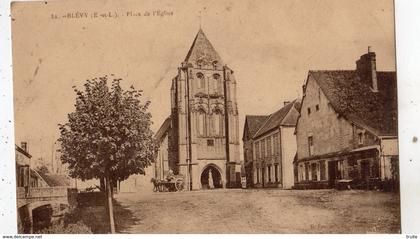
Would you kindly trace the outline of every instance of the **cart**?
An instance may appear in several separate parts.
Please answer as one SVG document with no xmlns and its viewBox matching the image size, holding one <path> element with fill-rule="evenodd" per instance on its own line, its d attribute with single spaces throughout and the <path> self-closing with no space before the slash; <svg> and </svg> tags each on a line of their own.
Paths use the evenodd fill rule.
<svg viewBox="0 0 420 239">
<path fill-rule="evenodd" d="M 184 188 L 184 180 L 183 178 L 178 176 L 179 177 L 175 177 L 171 180 L 170 181 L 157 179 L 152 178 L 151 181 L 154 185 L 153 191 L 156 192 L 161 192 L 170 191 L 168 192 L 182 191 Z"/>
</svg>

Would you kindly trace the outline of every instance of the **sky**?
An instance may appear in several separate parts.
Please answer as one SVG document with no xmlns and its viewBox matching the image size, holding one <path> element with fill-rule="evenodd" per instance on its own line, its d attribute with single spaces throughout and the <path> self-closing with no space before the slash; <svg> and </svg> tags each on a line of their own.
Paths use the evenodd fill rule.
<svg viewBox="0 0 420 239">
<path fill-rule="evenodd" d="M 67 122 L 67 114 L 74 110 L 75 95 L 72 89 L 73 85 L 81 89 L 87 79 L 112 74 L 123 79 L 122 84 L 126 89 L 131 85 L 144 91 L 143 99 L 151 101 L 150 111 L 154 122 L 152 129 L 156 132 L 170 112 L 170 84 L 189 49 L 200 26 L 224 62 L 234 71 L 237 82 L 237 91 L 240 129 L 242 133 L 245 115 L 269 114 L 281 108 L 284 101 L 289 101 L 302 96 L 301 89 L 309 70 L 355 69 L 355 61 L 372 46 L 377 56 L 377 70 L 395 71 L 394 24 L 393 1 L 389 0 L 288 0 L 278 1 L 274 0 L 212 1 L 175 0 L 139 1 L 129 0 L 117 1 L 69 0 L 48 2 L 14 3 L 12 7 L 12 35 L 15 123 L 16 144 L 26 140 L 29 144 L 29 150 L 34 158 L 51 157 L 52 144 L 59 137 L 58 124 Z M 118 17 L 107 18 L 91 16 L 109 12 L 118 13 Z M 64 18 L 60 16 L 71 14 L 75 17 L 82 15 L 77 13 L 88 13 L 88 18 Z M 163 16 L 153 16 L 154 10 L 173 14 Z M 143 16 L 147 10 L 152 16 Z M 140 12 L 142 16 L 132 16 Z M 52 16 L 61 17 L 55 20 Z"/>
</svg>

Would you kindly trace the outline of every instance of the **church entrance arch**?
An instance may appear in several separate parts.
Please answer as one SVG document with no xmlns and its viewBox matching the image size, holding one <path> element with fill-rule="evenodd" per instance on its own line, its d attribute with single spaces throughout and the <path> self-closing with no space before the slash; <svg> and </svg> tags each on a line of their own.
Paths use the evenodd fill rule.
<svg viewBox="0 0 420 239">
<path fill-rule="evenodd" d="M 223 187 L 222 182 L 222 178 L 220 169 L 215 165 L 211 164 L 205 167 L 201 174 L 201 188 L 204 189 L 222 188 Z"/>
</svg>

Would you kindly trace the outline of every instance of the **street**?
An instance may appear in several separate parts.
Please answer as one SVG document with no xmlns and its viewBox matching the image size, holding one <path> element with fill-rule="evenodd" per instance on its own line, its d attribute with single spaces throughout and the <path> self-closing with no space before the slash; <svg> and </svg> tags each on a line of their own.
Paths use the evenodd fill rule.
<svg viewBox="0 0 420 239">
<path fill-rule="evenodd" d="M 399 194 L 373 191 L 350 190 L 346 191 L 326 190 L 293 190 L 225 189 L 215 190 L 186 192 L 171 192 L 145 194 L 131 193 L 122 193 L 116 196 L 117 207 L 116 216 L 117 232 L 122 233 L 396 233 L 400 232 Z"/>
</svg>

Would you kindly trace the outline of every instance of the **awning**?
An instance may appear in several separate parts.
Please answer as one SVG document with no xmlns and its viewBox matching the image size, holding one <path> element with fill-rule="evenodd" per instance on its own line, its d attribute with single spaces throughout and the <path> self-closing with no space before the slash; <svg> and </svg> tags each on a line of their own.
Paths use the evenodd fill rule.
<svg viewBox="0 0 420 239">
<path fill-rule="evenodd" d="M 367 150 L 374 149 L 380 150 L 380 146 L 378 145 L 369 145 L 371 146 L 367 146 L 355 149 L 350 152 L 354 152 L 365 151 Z"/>
</svg>

